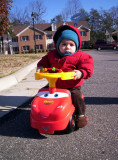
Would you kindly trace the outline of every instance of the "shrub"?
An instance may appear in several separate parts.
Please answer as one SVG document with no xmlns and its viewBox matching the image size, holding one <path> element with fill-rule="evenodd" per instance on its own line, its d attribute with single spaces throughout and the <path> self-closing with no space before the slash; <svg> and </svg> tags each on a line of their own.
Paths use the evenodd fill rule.
<svg viewBox="0 0 118 160">
<path fill-rule="evenodd" d="M 38 53 L 41 53 L 41 50 L 39 50 Z"/>
<path fill-rule="evenodd" d="M 34 49 L 32 49 L 28 52 L 30 53 L 34 53 Z"/>
<path fill-rule="evenodd" d="M 19 54 L 18 50 L 16 53 L 15 51 L 15 54 Z"/>
</svg>

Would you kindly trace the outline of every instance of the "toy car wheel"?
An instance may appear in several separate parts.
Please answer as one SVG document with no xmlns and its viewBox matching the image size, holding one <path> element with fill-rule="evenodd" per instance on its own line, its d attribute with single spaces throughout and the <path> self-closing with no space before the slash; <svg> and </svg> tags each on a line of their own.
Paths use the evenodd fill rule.
<svg viewBox="0 0 118 160">
<path fill-rule="evenodd" d="M 65 131 L 66 131 L 67 135 L 68 134 L 74 131 L 75 129 L 75 114 L 73 114 L 70 119 L 67 127 Z"/>
</svg>

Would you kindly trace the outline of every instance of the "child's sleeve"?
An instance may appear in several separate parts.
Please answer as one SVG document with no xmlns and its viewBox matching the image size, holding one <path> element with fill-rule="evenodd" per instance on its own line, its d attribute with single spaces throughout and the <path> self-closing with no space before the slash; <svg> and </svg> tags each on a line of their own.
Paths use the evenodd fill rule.
<svg viewBox="0 0 118 160">
<path fill-rule="evenodd" d="M 92 56 L 88 54 L 84 53 L 80 58 L 80 61 L 78 63 L 78 70 L 80 70 L 82 72 L 83 76 L 82 77 L 83 79 L 87 79 L 92 76 L 94 67 L 94 62 Z"/>
<path fill-rule="evenodd" d="M 50 67 L 49 58 L 48 60 L 48 55 L 45 55 L 45 56 L 41 58 L 41 59 L 37 64 L 37 68 L 40 67 L 49 68 Z"/>
</svg>

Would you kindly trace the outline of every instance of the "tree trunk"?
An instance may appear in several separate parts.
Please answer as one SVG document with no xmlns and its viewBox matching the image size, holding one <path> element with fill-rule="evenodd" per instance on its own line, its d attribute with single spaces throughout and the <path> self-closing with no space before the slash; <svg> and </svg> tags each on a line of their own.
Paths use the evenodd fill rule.
<svg viewBox="0 0 118 160">
<path fill-rule="evenodd" d="M 2 54 L 4 54 L 4 45 L 3 36 L 1 37 L 2 45 Z"/>
</svg>

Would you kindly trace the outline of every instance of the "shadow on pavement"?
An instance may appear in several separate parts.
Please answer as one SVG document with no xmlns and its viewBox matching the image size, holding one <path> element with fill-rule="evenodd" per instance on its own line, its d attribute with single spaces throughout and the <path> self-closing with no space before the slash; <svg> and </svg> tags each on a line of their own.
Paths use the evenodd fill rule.
<svg viewBox="0 0 118 160">
<path fill-rule="evenodd" d="M 116 97 L 85 97 L 85 103 L 88 104 L 97 105 L 101 105 L 114 104 L 118 104 L 118 98 Z"/>
<path fill-rule="evenodd" d="M 32 98 L 33 97 L 23 96 L 6 96 L 0 95 L 0 106 L 6 107 L 9 106 L 15 106 L 13 107 L 18 106 L 19 106 L 21 102 L 24 102 Z"/>
<path fill-rule="evenodd" d="M 36 130 L 31 128 L 30 123 L 30 110 L 31 98 L 29 101 L 20 107 L 11 112 L 7 115 L 0 119 L 0 135 L 4 136 L 15 137 L 25 138 L 38 139 L 43 139 L 47 138 L 46 135 L 42 135 Z M 85 97 L 85 103 L 88 104 L 97 105 L 101 105 L 118 104 L 118 98 L 112 97 Z M 60 134 L 61 136 L 61 131 Z M 21 98 L 20 96 L 19 98 Z M 7 103 L 8 105 L 8 102 Z M 63 135 L 63 132 L 62 133 Z"/>
<path fill-rule="evenodd" d="M 0 118 L 0 135 L 4 136 L 13 137 L 27 138 L 36 139 L 43 139 L 47 138 L 46 136 L 42 135 L 37 131 L 39 130 L 36 130 L 32 128 L 31 129 L 30 122 L 30 105 L 33 98 L 31 99 L 21 106 L 14 110 L 10 112 L 6 115 L 4 117 Z M 12 98 L 16 98 L 14 97 L 9 97 Z M 7 101 L 7 105 L 9 105 L 8 103 Z M 12 104 L 13 106 L 13 103 L 9 103 Z M 21 97 L 18 98 L 21 99 Z M 1 106 L 1 102 L 0 104 Z"/>
</svg>

